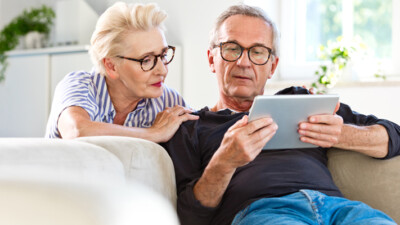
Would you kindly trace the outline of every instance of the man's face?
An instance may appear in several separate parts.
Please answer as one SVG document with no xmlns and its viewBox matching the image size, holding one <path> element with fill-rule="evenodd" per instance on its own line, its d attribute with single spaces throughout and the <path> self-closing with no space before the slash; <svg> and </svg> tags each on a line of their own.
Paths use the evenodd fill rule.
<svg viewBox="0 0 400 225">
<path fill-rule="evenodd" d="M 216 73 L 221 97 L 224 98 L 247 101 L 252 101 L 255 96 L 263 94 L 266 81 L 271 78 L 276 68 L 279 59 L 275 57 L 271 56 L 268 62 L 264 65 L 254 65 L 249 59 L 247 50 L 244 50 L 240 58 L 236 61 L 232 62 L 226 61 L 221 57 L 220 48 L 219 47 L 209 50 L 208 54 L 211 71 Z M 263 19 L 241 15 L 236 15 L 228 18 L 221 26 L 219 30 L 219 37 L 217 43 L 231 41 L 236 43 L 245 48 L 249 48 L 255 45 L 262 45 L 272 49 L 272 28 Z"/>
</svg>

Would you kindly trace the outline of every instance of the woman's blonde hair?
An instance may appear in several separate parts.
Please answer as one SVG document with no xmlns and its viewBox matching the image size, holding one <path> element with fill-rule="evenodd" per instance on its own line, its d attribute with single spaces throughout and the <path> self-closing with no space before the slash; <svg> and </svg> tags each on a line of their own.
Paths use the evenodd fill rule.
<svg viewBox="0 0 400 225">
<path fill-rule="evenodd" d="M 154 3 L 146 4 L 129 4 L 122 2 L 117 2 L 107 9 L 100 17 L 97 22 L 95 30 L 92 35 L 91 40 L 91 45 L 89 51 L 92 61 L 98 72 L 103 75 L 106 75 L 106 71 L 102 60 L 107 57 L 114 57 L 125 52 L 128 46 L 124 42 L 127 35 L 136 31 L 148 30 L 157 27 L 165 30 L 163 23 L 167 16 L 167 14 Z"/>
</svg>

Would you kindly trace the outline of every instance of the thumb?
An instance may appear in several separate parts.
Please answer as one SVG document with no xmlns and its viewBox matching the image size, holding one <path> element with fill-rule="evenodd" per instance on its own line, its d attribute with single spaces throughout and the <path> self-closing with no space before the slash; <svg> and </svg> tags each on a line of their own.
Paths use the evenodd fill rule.
<svg viewBox="0 0 400 225">
<path fill-rule="evenodd" d="M 336 106 L 333 114 L 336 114 L 337 110 L 338 111 L 340 107 L 340 103 L 339 100 Z"/>
</svg>

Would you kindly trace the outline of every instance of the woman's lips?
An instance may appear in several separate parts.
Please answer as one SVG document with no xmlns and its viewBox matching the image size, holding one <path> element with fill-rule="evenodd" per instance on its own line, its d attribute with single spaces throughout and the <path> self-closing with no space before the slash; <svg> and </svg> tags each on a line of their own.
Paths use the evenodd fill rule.
<svg viewBox="0 0 400 225">
<path fill-rule="evenodd" d="M 158 82 L 150 85 L 157 87 L 161 87 L 162 86 L 162 82 Z"/>
</svg>

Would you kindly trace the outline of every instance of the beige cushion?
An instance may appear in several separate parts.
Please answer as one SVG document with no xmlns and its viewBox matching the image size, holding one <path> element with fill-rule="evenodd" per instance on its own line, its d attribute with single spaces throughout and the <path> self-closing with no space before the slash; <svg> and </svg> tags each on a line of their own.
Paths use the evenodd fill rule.
<svg viewBox="0 0 400 225">
<path fill-rule="evenodd" d="M 69 183 L 64 184 L 47 182 L 30 182 L 24 181 L 12 182 L 0 180 L 0 224 L 11 225 L 118 225 L 151 224 L 178 225 L 179 223 L 173 206 L 163 197 L 140 184 L 128 186 L 97 184 L 92 183 L 91 185 L 78 183 L 73 184 Z"/>
<path fill-rule="evenodd" d="M 140 182 L 150 187 L 154 190 L 167 198 L 172 204 L 176 205 L 176 189 L 174 168 L 171 160 L 164 148 L 157 144 L 143 139 L 125 137 L 111 136 L 105 136 L 103 137 L 90 137 L 78 138 L 76 140 L 93 144 L 100 146 L 116 155 L 124 165 L 126 177 L 128 182 L 131 181 Z"/>
<path fill-rule="evenodd" d="M 115 183 L 125 183 L 124 169 L 119 159 L 103 148 L 87 143 L 69 140 L 34 138 L 0 138 L 0 179 L 5 180 L 36 180 L 41 179 L 64 183 L 66 179 L 72 182 L 83 182 L 88 183 L 92 182 L 105 181 Z"/>
<path fill-rule="evenodd" d="M 371 206 L 384 212 L 394 219 L 398 223 L 400 223 L 400 156 L 387 160 L 381 160 L 372 158 L 355 152 L 336 149 L 331 149 L 328 153 L 328 167 L 331 172 L 336 185 L 337 185 L 344 195 L 348 199 L 361 201 Z"/>
</svg>

